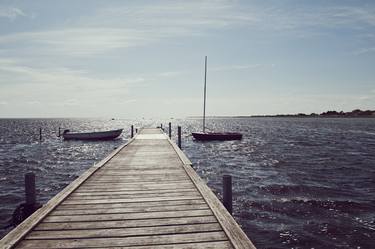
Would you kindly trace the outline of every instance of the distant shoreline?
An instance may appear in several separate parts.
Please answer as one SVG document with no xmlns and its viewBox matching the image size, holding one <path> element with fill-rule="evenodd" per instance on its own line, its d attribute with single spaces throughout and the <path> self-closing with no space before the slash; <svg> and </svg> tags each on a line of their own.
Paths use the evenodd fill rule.
<svg viewBox="0 0 375 249">
<path fill-rule="evenodd" d="M 313 113 L 309 114 L 302 113 L 294 114 L 286 114 L 264 115 L 256 115 L 242 116 L 244 115 L 236 116 L 209 116 L 206 118 L 261 118 L 265 117 L 278 118 L 289 118 L 293 117 L 298 118 L 375 118 L 375 111 L 369 110 L 363 111 L 359 109 L 357 109 L 350 112 L 346 112 L 340 111 L 341 112 L 334 111 L 330 111 L 324 112 L 320 114 Z M 191 116 L 187 118 L 201 118 L 201 116 Z"/>
</svg>

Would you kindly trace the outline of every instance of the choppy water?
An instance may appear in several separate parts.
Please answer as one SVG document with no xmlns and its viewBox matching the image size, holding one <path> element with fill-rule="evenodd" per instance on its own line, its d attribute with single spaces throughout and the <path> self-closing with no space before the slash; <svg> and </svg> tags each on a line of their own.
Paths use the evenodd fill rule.
<svg viewBox="0 0 375 249">
<path fill-rule="evenodd" d="M 374 248 L 375 242 L 375 119 L 268 118 L 252 118 L 248 119 L 210 119 L 207 125 L 215 130 L 235 130 L 244 133 L 244 138 L 240 141 L 214 142 L 194 142 L 189 134 L 200 129 L 200 119 L 172 120 L 174 125 L 181 124 L 184 132 L 183 149 L 193 163 L 198 173 L 219 196 L 221 191 L 221 178 L 223 174 L 231 174 L 233 178 L 234 204 L 234 216 L 258 248 Z M 23 201 L 23 174 L 28 171 L 36 172 L 39 191 L 39 200 L 45 202 L 78 176 L 95 162 L 99 160 L 120 144 L 127 140 L 130 124 L 143 125 L 153 124 L 152 120 L 109 120 L 50 119 L 46 120 L 0 120 L 0 221 L 3 226 L 16 205 Z M 77 130 L 110 129 L 125 127 L 125 131 L 121 139 L 108 142 L 62 142 L 54 136 L 59 127 L 73 127 Z M 38 128 L 43 126 L 46 136 L 43 143 L 38 143 Z M 1 230 L 3 236 L 7 230 Z"/>
</svg>

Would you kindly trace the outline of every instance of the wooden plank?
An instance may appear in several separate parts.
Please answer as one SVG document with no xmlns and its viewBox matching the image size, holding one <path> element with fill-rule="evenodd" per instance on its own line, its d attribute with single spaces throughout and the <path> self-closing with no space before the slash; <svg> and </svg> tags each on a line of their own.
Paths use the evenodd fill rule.
<svg viewBox="0 0 375 249">
<path fill-rule="evenodd" d="M 205 232 L 222 231 L 221 226 L 217 223 L 208 223 L 206 224 L 191 224 L 185 225 L 159 226 L 135 228 L 107 229 L 74 230 L 70 230 L 42 231 L 34 231 L 29 234 L 25 239 L 72 239 L 95 238 L 102 238 L 123 237 L 134 236 L 155 235 L 189 233 Z"/>
<path fill-rule="evenodd" d="M 130 184 L 154 184 L 173 183 L 178 184 L 186 182 L 187 178 L 183 178 L 185 179 L 166 179 L 161 182 L 160 180 L 147 180 L 147 179 L 143 181 L 133 181 L 129 180 L 125 182 L 112 182 L 111 186 L 126 186 Z M 101 185 L 105 185 L 109 187 L 107 183 L 109 182 L 100 182 L 96 183 L 95 181 L 88 181 L 83 184 L 84 185 L 90 186 Z"/>
<path fill-rule="evenodd" d="M 111 247 L 111 249 L 229 249 L 233 248 L 230 242 L 228 241 L 211 241 L 213 242 L 208 242 L 188 243 L 183 243 L 163 245 L 140 246 L 122 247 Z M 103 248 L 103 249 L 107 249 L 109 248 L 100 247 L 96 247 L 96 249 Z"/>
<path fill-rule="evenodd" d="M 205 203 L 203 204 L 189 205 L 159 206 L 154 206 L 138 207 L 140 206 L 134 207 L 111 208 L 104 208 L 106 209 L 101 208 L 89 209 L 69 209 L 55 210 L 51 212 L 51 215 L 75 215 L 98 214 L 109 214 L 122 213 L 145 212 L 150 212 L 171 211 L 194 210 L 209 209 L 208 205 Z"/>
<path fill-rule="evenodd" d="M 159 245 L 168 244 L 185 243 L 200 242 L 219 241 L 223 241 L 227 240 L 226 236 L 224 232 L 206 232 L 202 233 L 173 234 L 167 235 L 141 236 L 118 238 L 110 238 L 112 239 L 104 238 L 78 239 L 46 240 L 24 240 L 19 244 L 18 248 L 69 248 L 96 247 L 132 246 L 149 245 Z"/>
<path fill-rule="evenodd" d="M 183 176 L 184 177 L 186 176 L 186 172 L 182 172 L 184 171 L 182 170 L 179 172 L 171 172 L 173 173 L 166 172 L 162 172 L 151 174 L 143 174 L 139 173 L 135 174 L 115 174 L 99 175 L 95 174 L 92 179 L 98 180 L 105 179 L 125 180 L 129 178 L 139 178 L 143 179 L 154 178 L 158 178 L 162 177 L 166 178 L 173 177 L 179 177 Z"/>
<path fill-rule="evenodd" d="M 66 200 L 60 205 L 73 204 L 77 205 L 80 204 L 96 204 L 117 203 L 122 203 L 143 202 L 147 202 L 162 201 L 183 200 L 200 199 L 198 198 L 202 198 L 196 194 L 195 195 L 187 196 L 167 197 L 158 197 L 142 198 L 122 199 L 101 200 Z"/>
<path fill-rule="evenodd" d="M 153 207 L 162 206 L 186 205 L 205 204 L 206 202 L 202 199 L 204 198 L 194 198 L 196 199 L 178 200 L 161 201 L 145 202 L 133 202 L 115 203 L 93 204 L 72 204 L 74 205 L 68 204 L 60 205 L 55 209 L 57 210 L 80 209 L 106 209 L 125 208 L 146 207 L 153 206 Z"/>
<path fill-rule="evenodd" d="M 138 180 L 149 179 L 168 179 L 172 178 L 183 179 L 188 179 L 186 178 L 186 174 L 184 171 L 183 173 L 171 174 L 165 173 L 164 175 L 163 173 L 151 175 L 144 175 L 140 174 L 134 175 L 128 175 L 108 176 L 96 176 L 96 175 L 89 179 L 88 182 L 91 181 L 103 181 L 112 180 L 115 182 L 120 181 L 118 182 L 134 179 Z"/>
<path fill-rule="evenodd" d="M 183 188 L 181 189 L 164 189 L 144 190 L 133 190 L 115 191 L 105 192 L 101 191 L 93 192 L 75 191 L 70 195 L 73 196 L 77 196 L 75 197 L 82 196 L 105 196 L 110 194 L 111 195 L 137 195 L 148 194 L 169 193 L 175 193 L 173 192 L 179 193 L 192 192 L 197 190 L 193 188 Z"/>
<path fill-rule="evenodd" d="M 74 215 L 70 216 L 55 216 L 51 214 L 44 219 L 43 222 L 74 222 L 95 221 L 99 221 L 122 220 L 146 219 L 163 218 L 185 217 L 198 216 L 203 216 L 212 215 L 212 211 L 209 209 L 205 209 L 201 210 L 176 211 L 153 212 L 149 212 L 145 213 L 142 212 L 138 213 L 114 214 L 87 215 L 77 216 Z"/>
<path fill-rule="evenodd" d="M 212 215 L 208 216 L 200 216 L 184 217 L 164 218 L 147 219 L 127 220 L 105 221 L 98 221 L 76 222 L 52 222 L 54 223 L 47 222 L 43 222 L 39 224 L 35 227 L 34 231 L 45 230 L 50 230 L 48 231 L 57 230 L 70 230 L 93 229 L 104 229 L 119 228 L 138 227 L 161 226 L 177 225 L 196 224 L 201 224 L 217 222 L 216 218 Z"/>
<path fill-rule="evenodd" d="M 157 176 L 153 177 L 144 177 L 146 178 L 140 177 L 131 177 L 117 178 L 109 179 L 111 178 L 98 179 L 94 177 L 94 178 L 87 181 L 88 184 L 93 183 L 111 183 L 115 184 L 118 183 L 122 184 L 124 182 L 131 183 L 135 183 L 140 181 L 144 181 L 157 182 L 170 180 L 175 181 L 181 181 L 188 180 L 188 176 L 169 176 L 161 177 L 163 176 L 155 177 Z"/>
<path fill-rule="evenodd" d="M 200 196 L 200 193 L 196 191 L 190 191 L 186 192 L 177 192 L 155 193 L 144 193 L 131 194 L 126 193 L 120 194 L 95 195 L 74 196 L 72 195 L 67 198 L 67 200 L 79 200 L 83 201 L 88 200 L 102 200 L 123 199 L 131 199 L 146 198 L 167 197 L 191 196 Z"/>
<path fill-rule="evenodd" d="M 103 192 L 105 195 L 105 192 L 122 191 L 143 191 L 164 190 L 174 189 L 178 190 L 189 189 L 194 185 L 190 182 L 186 183 L 185 181 L 185 183 L 181 183 L 177 184 L 176 183 L 168 184 L 162 184 L 158 183 L 138 185 L 134 184 L 123 185 L 119 186 L 86 186 L 84 184 L 78 188 L 75 192 L 79 193 L 84 192 L 84 193 L 99 192 Z"/>
<path fill-rule="evenodd" d="M 111 186 L 129 186 L 146 187 L 149 185 L 153 186 L 157 186 L 172 185 L 172 184 L 177 185 L 184 184 L 184 185 L 188 184 L 191 185 L 195 186 L 194 185 L 191 181 L 187 181 L 188 179 L 189 178 L 182 180 L 169 180 L 154 182 L 156 181 L 144 180 L 135 182 L 127 181 L 115 183 L 111 184 Z M 98 185 L 104 185 L 102 184 L 95 184 L 95 182 L 86 182 L 82 184 L 81 187 L 86 187 Z"/>
<path fill-rule="evenodd" d="M 77 190 L 72 193 L 71 196 L 96 196 L 117 195 L 135 195 L 140 194 L 138 195 L 147 194 L 168 193 L 178 193 L 191 192 L 196 191 L 196 189 L 190 187 L 190 188 L 170 189 L 161 189 L 141 190 L 133 190 L 107 191 L 109 192 L 98 191 L 94 192 L 90 191 L 86 191 L 80 190 L 82 191 L 77 191 Z"/>
<path fill-rule="evenodd" d="M 105 170 L 101 169 L 101 172 L 98 172 L 94 175 L 99 176 L 114 176 L 139 175 L 156 174 L 160 174 L 161 170 L 162 169 L 163 174 L 164 173 L 181 173 L 186 174 L 186 173 L 181 166 L 181 168 L 176 168 L 176 166 L 169 168 L 162 167 L 164 168 L 156 168 L 155 167 L 149 168 L 138 168 L 134 167 L 122 169 L 115 169 L 114 171 L 112 167 Z"/>
</svg>

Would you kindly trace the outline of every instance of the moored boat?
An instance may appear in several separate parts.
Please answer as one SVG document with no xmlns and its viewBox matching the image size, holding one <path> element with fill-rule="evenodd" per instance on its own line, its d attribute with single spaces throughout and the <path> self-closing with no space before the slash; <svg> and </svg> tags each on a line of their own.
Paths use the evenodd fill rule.
<svg viewBox="0 0 375 249">
<path fill-rule="evenodd" d="M 192 133 L 193 138 L 200 141 L 210 141 L 217 140 L 221 141 L 234 140 L 240 140 L 242 139 L 242 135 L 241 133 L 231 132 L 210 132 L 206 133 L 196 132 L 197 133 Z"/>
<path fill-rule="evenodd" d="M 124 129 L 119 129 L 117 130 L 104 131 L 96 132 L 73 133 L 66 129 L 62 135 L 65 141 L 66 140 L 109 140 L 114 139 L 120 136 L 123 130 Z"/>
<path fill-rule="evenodd" d="M 242 139 L 242 135 L 241 133 L 233 132 L 205 132 L 206 126 L 205 127 L 206 106 L 206 89 L 207 69 L 207 55 L 205 58 L 205 66 L 204 87 L 204 95 L 203 116 L 203 132 L 193 132 L 192 135 L 196 140 L 203 141 L 212 141 L 217 140 L 221 141 L 234 140 L 240 140 Z"/>
</svg>

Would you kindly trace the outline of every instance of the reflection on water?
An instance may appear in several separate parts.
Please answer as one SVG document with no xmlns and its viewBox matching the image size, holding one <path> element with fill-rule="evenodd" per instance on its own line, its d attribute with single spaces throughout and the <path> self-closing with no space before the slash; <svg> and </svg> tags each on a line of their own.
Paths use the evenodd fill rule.
<svg viewBox="0 0 375 249">
<path fill-rule="evenodd" d="M 241 131 L 245 137 L 240 141 L 212 142 L 195 142 L 190 134 L 201 129 L 201 121 L 196 119 L 173 120 L 173 131 L 177 130 L 176 126 L 181 125 L 183 129 L 183 149 L 193 163 L 194 168 L 220 198 L 222 175 L 230 173 L 233 177 L 234 205 L 234 216 L 258 248 L 371 248 L 375 243 L 375 119 L 272 118 L 252 118 L 248 119 L 210 119 L 206 124 L 214 131 Z M 0 195 L 2 202 L 0 209 L 1 226 L 9 218 L 15 206 L 23 201 L 23 175 L 28 171 L 34 171 L 37 176 L 39 200 L 45 202 L 52 197 L 94 163 L 105 157 L 108 153 L 128 139 L 130 125 L 142 126 L 160 124 L 159 120 L 111 120 L 72 119 L 14 120 L 0 120 Z M 126 129 L 119 140 L 103 142 L 83 142 L 75 141 L 63 142 L 55 137 L 59 126 L 79 131 L 104 130 L 120 128 Z M 43 128 L 43 143 L 38 143 L 39 126 Z M 167 127 L 167 120 L 163 127 Z"/>
</svg>

